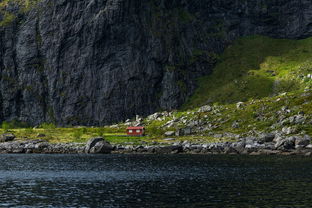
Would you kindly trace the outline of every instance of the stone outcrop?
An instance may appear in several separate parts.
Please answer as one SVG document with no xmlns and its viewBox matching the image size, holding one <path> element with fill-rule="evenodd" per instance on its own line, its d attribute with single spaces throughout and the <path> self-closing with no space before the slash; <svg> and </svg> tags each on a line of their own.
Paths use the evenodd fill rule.
<svg viewBox="0 0 312 208">
<path fill-rule="evenodd" d="M 61 125 L 100 125 L 123 120 L 138 115 L 148 115 L 160 109 L 176 109 L 196 90 L 196 78 L 210 73 L 217 60 L 217 55 L 234 40 L 242 36 L 258 34 L 281 38 L 292 38 L 296 39 L 311 36 L 312 32 L 311 1 L 285 0 L 276 1 L 268 0 L 240 1 L 234 0 L 78 0 L 44 0 L 28 11 L 21 12 L 16 5 L 9 4 L 6 10 L 16 16 L 12 23 L 1 27 L 0 34 L 0 120 L 16 119 L 35 125 L 40 123 L 53 121 Z M 301 118 L 295 118 L 294 122 L 301 122 Z"/>
<path fill-rule="evenodd" d="M 179 142 L 173 142 L 138 145 L 117 145 L 113 146 L 102 138 L 93 138 L 88 141 L 87 144 L 79 143 L 66 143 L 52 144 L 43 140 L 15 141 L 0 143 L 0 154 L 14 153 L 13 154 L 21 153 L 56 154 L 107 154 L 111 153 L 118 154 L 230 154 L 253 155 L 301 155 L 312 156 L 312 150 L 311 137 L 307 135 L 303 136 L 283 136 L 275 135 L 274 141 L 266 142 L 262 142 L 263 134 L 258 137 L 246 137 L 234 142 L 204 143 L 193 143 L 189 141 Z M 265 134 L 267 138 L 270 134 Z"/>
<path fill-rule="evenodd" d="M 26 153 L 30 153 L 49 154 L 72 154 L 83 153 L 85 147 L 81 144 L 76 143 L 58 144 L 53 144 L 37 139 L 39 140 L 21 141 L 17 141 L 0 143 L 0 154 L 15 153 L 13 154 Z"/>
<path fill-rule="evenodd" d="M 156 145 L 134 146 L 125 146 L 119 145 L 115 147 L 113 153 L 150 154 L 174 154 L 178 153 L 191 154 L 221 154 L 264 155 L 302 155 L 311 156 L 312 152 L 311 137 L 307 136 L 300 136 L 280 137 L 276 135 L 278 138 L 273 141 L 267 142 L 263 142 L 263 134 L 259 137 L 250 137 L 242 138 L 236 142 L 228 142 L 212 143 L 200 144 L 192 143 L 188 141 L 180 142 L 176 142 L 172 144 L 167 145 L 161 144 Z M 265 138 L 271 138 L 271 134 L 267 134 Z"/>
<path fill-rule="evenodd" d="M 99 138 L 91 138 L 87 143 L 85 149 L 85 153 L 96 154 L 106 154 L 111 153 L 111 152 L 113 149 L 112 145 L 101 137 L 97 137 Z"/>
<path fill-rule="evenodd" d="M 15 135 L 11 133 L 5 133 L 1 135 L 0 136 L 0 142 L 6 142 L 13 141 L 15 139 Z"/>
</svg>

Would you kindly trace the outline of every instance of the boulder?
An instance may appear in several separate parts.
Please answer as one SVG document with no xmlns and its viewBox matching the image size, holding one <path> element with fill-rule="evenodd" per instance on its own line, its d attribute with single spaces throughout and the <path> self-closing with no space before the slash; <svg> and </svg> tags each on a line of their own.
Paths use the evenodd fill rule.
<svg viewBox="0 0 312 208">
<path fill-rule="evenodd" d="M 284 127 L 282 130 L 283 133 L 287 135 L 297 133 L 298 130 L 294 127 Z"/>
<path fill-rule="evenodd" d="M 0 135 L 0 142 L 4 142 L 13 141 L 15 139 L 15 135 L 11 133 L 7 133 Z"/>
<path fill-rule="evenodd" d="M 175 132 L 175 136 L 179 136 L 190 135 L 192 134 L 192 128 L 188 127 L 184 127 L 186 128 L 179 129 Z"/>
<path fill-rule="evenodd" d="M 113 149 L 112 145 L 101 137 L 97 137 L 95 138 L 91 138 L 87 143 L 85 147 L 85 153 L 96 154 L 104 154 L 111 153 L 111 152 Z"/>
<path fill-rule="evenodd" d="M 148 120 L 155 120 L 161 116 L 161 114 L 159 113 L 155 113 L 147 117 Z"/>
<path fill-rule="evenodd" d="M 235 148 L 234 148 L 231 146 L 227 146 L 223 148 L 225 149 L 223 150 L 225 154 L 238 154 L 241 152 L 239 151 Z"/>
<path fill-rule="evenodd" d="M 269 133 L 264 133 L 259 136 L 259 141 L 262 143 L 272 142 L 275 137 L 275 134 Z"/>
<path fill-rule="evenodd" d="M 293 149 L 295 148 L 295 144 L 296 138 L 294 137 L 288 137 L 284 139 L 282 138 L 281 138 L 278 140 L 277 141 L 275 145 L 275 148 L 278 149 Z"/>
<path fill-rule="evenodd" d="M 169 136 L 170 137 L 175 135 L 175 132 L 173 131 L 168 131 L 164 133 L 165 136 Z"/>
<path fill-rule="evenodd" d="M 245 142 L 241 141 L 240 142 L 236 142 L 231 144 L 231 147 L 235 149 L 236 151 L 240 153 L 244 151 L 245 149 L 245 144 L 246 146 Z"/>
<path fill-rule="evenodd" d="M 300 146 L 304 146 L 304 147 L 310 144 L 311 140 L 309 138 L 303 137 L 296 137 L 295 143 L 296 147 L 297 145 Z"/>
<path fill-rule="evenodd" d="M 112 145 L 108 142 L 104 140 L 98 142 L 90 149 L 89 153 L 92 154 L 107 154 L 111 153 L 111 152 L 113 149 Z"/>
<path fill-rule="evenodd" d="M 243 138 L 240 140 L 246 144 L 253 144 L 258 142 L 257 139 L 258 138 L 252 137 L 245 137 L 247 138 Z"/>
<path fill-rule="evenodd" d="M 183 152 L 183 147 L 180 145 L 174 146 L 176 145 L 171 145 L 173 146 L 167 146 L 155 147 L 154 152 L 158 154 L 174 154 Z"/>
</svg>

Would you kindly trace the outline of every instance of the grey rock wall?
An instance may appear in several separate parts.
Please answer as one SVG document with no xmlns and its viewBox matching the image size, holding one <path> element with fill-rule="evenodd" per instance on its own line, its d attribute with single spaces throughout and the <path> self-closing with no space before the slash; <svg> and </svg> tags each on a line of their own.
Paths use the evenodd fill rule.
<svg viewBox="0 0 312 208">
<path fill-rule="evenodd" d="M 28 12 L 22 14 L 12 5 L 13 11 L 17 17 L 13 23 L 0 29 L 0 120 L 16 119 L 35 125 L 45 122 L 55 122 L 61 125 L 100 125 L 120 121 L 136 115 L 147 115 L 162 109 L 171 110 L 179 107 L 196 90 L 196 78 L 210 73 L 217 60 L 217 55 L 234 40 L 242 36 L 258 34 L 281 38 L 302 38 L 310 36 L 312 31 L 312 1 L 299 0 L 45 0 Z"/>
</svg>

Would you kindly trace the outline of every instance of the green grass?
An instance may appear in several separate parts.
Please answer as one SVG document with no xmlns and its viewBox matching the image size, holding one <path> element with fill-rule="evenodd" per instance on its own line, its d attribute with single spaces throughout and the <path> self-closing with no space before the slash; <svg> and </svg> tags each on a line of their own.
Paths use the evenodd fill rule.
<svg viewBox="0 0 312 208">
<path fill-rule="evenodd" d="M 301 40 L 294 40 L 276 39 L 260 36 L 253 36 L 239 39 L 229 46 L 221 56 L 219 62 L 216 66 L 211 75 L 199 79 L 198 82 L 199 87 L 194 94 L 186 103 L 182 109 L 190 109 L 208 103 L 212 103 L 216 102 L 224 104 L 242 101 L 247 101 L 250 99 L 258 99 L 270 96 L 275 95 L 281 92 L 290 92 L 312 86 L 312 81 L 303 77 L 312 72 L 312 38 Z"/>
</svg>

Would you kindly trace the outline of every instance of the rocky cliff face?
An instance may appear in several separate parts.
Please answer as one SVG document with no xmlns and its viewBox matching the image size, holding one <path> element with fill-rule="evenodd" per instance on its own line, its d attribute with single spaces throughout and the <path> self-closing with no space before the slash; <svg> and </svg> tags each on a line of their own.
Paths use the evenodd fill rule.
<svg viewBox="0 0 312 208">
<path fill-rule="evenodd" d="M 176 109 L 196 90 L 196 78 L 209 74 L 217 60 L 219 55 L 230 42 L 241 36 L 259 34 L 282 38 L 302 38 L 312 35 L 312 2 L 307 0 L 140 0 L 45 0 L 32 7 L 29 11 L 21 12 L 18 6 L 13 1 L 4 9 L 17 17 L 8 24 L 2 24 L 0 31 L 0 120 L 18 119 L 34 125 L 44 122 L 55 122 L 62 125 L 98 125 L 120 121 L 138 114 L 145 115 L 161 109 Z M 7 18 L 2 14 L 3 21 Z"/>
</svg>

